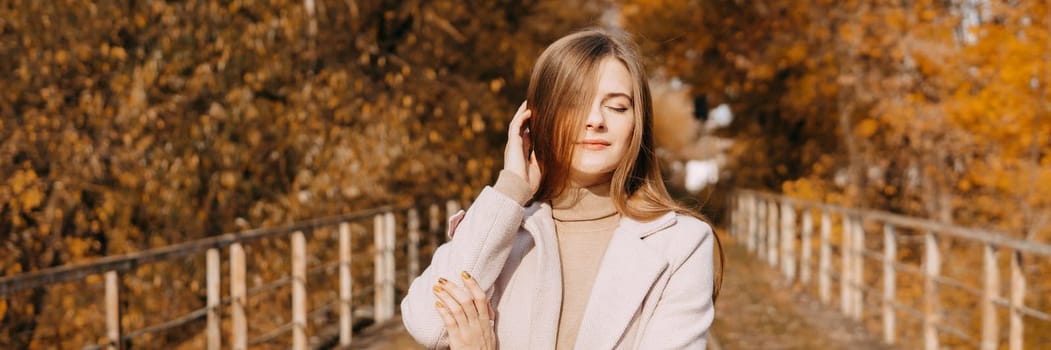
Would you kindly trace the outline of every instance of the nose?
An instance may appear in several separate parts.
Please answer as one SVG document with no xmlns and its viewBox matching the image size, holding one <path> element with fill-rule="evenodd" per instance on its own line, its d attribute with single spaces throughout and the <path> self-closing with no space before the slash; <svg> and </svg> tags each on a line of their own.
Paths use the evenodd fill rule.
<svg viewBox="0 0 1051 350">
<path fill-rule="evenodd" d="M 586 126 L 587 129 L 596 130 L 602 130 L 606 128 L 604 117 L 601 112 L 601 108 L 592 108 L 591 112 L 587 115 Z"/>
</svg>

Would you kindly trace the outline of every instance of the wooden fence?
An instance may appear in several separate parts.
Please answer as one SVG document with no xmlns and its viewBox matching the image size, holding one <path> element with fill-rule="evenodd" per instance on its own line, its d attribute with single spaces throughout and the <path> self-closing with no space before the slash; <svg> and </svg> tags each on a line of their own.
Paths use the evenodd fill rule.
<svg viewBox="0 0 1051 350">
<path fill-rule="evenodd" d="M 1051 321 L 1049 313 L 1026 306 L 1027 281 L 1023 268 L 1023 254 L 1029 263 L 1051 263 L 1051 245 L 1016 239 L 1004 234 L 955 226 L 879 211 L 849 208 L 754 191 L 739 190 L 730 197 L 730 234 L 765 262 L 780 269 L 785 278 L 806 285 L 813 285 L 814 215 L 821 219 L 817 239 L 816 289 L 820 300 L 827 304 L 832 302 L 832 279 L 838 280 L 841 312 L 860 321 L 866 308 L 873 308 L 882 329 L 882 339 L 889 344 L 901 342 L 897 337 L 902 330 L 897 321 L 898 313 L 911 316 L 919 323 L 923 350 L 940 349 L 943 334 L 958 338 L 957 343 L 980 349 L 998 349 L 1004 343 L 998 312 L 1006 309 L 1007 326 L 1006 343 L 1011 350 L 1048 344 L 1026 344 L 1025 321 L 1030 320 Z M 950 239 L 980 245 L 982 266 L 977 287 L 942 274 L 942 266 L 953 261 L 945 261 L 939 242 Z M 980 314 L 979 337 L 946 321 L 949 305 L 942 305 L 939 288 L 951 288 L 977 299 Z M 899 272 L 909 273 L 922 280 L 921 308 L 914 308 L 900 295 L 897 283 Z M 915 240 L 922 253 L 922 268 L 903 262 L 898 250 L 899 241 Z M 1003 296 L 1000 254 L 1006 254 L 1009 267 L 1007 294 Z M 882 227 L 882 233 L 866 231 L 865 224 Z M 880 275 L 865 279 L 865 271 L 875 271 Z M 870 249 L 870 246 L 882 246 L 881 251 Z M 839 256 L 838 262 L 832 258 L 834 250 Z M 883 289 L 874 288 L 878 279 Z M 916 234 L 901 234 L 907 230 Z M 840 225 L 833 227 L 834 219 Z"/>
<path fill-rule="evenodd" d="M 444 238 L 444 222 L 439 205 L 430 205 L 427 211 L 429 218 L 428 232 L 421 237 L 420 215 L 414 207 L 382 207 L 340 216 L 311 220 L 280 228 L 256 229 L 222 235 L 130 254 L 102 258 L 92 262 L 68 265 L 12 276 L 0 278 L 0 298 L 18 292 L 68 282 L 81 281 L 92 275 L 104 274 L 105 294 L 99 301 L 105 307 L 106 341 L 96 344 L 86 344 L 85 349 L 119 349 L 127 342 L 144 335 L 172 329 L 204 318 L 207 349 L 221 349 L 222 342 L 221 308 L 228 307 L 231 319 L 227 347 L 240 350 L 251 345 L 270 341 L 288 332 L 292 333 L 292 349 L 303 350 L 309 347 L 307 320 L 308 314 L 325 310 L 308 310 L 307 273 L 338 267 L 339 299 L 320 308 L 337 308 L 339 316 L 338 344 L 345 347 L 351 345 L 354 316 L 369 317 L 380 323 L 391 319 L 396 314 L 395 285 L 396 276 L 405 276 L 409 284 L 420 272 L 419 246 L 436 245 Z M 206 261 L 206 302 L 204 306 L 177 318 L 135 330 L 121 329 L 121 275 L 145 265 L 204 254 Z M 248 290 L 246 286 L 245 244 L 266 239 L 290 239 L 291 275 Z M 257 293 L 291 284 L 291 321 L 253 338 L 248 338 L 246 300 Z M 350 223 L 365 221 L 372 217 L 374 238 L 372 253 L 375 269 L 373 285 L 360 287 L 352 285 L 351 260 L 363 258 L 352 255 Z M 338 261 L 326 262 L 312 267 L 308 266 L 307 240 L 311 231 L 326 228 L 338 229 Z M 373 305 L 353 305 L 352 300 L 357 288 L 373 292 Z M 228 249 L 229 271 L 225 274 L 220 270 L 222 249 Z M 460 209 L 458 202 L 450 201 L 445 204 L 446 218 Z M 404 212 L 407 219 L 403 228 L 395 221 L 395 212 Z M 403 229 L 407 239 L 401 243 L 394 240 L 398 229 Z M 407 261 L 395 262 L 395 250 L 402 250 Z M 223 278 L 228 279 L 229 295 L 221 295 Z"/>
</svg>

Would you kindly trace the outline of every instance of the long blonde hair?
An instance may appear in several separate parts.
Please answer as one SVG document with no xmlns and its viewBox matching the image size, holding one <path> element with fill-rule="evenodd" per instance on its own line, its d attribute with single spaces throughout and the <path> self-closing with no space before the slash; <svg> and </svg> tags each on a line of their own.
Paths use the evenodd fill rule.
<svg viewBox="0 0 1051 350">
<path fill-rule="evenodd" d="M 614 171 L 610 186 L 611 197 L 620 214 L 639 221 L 651 221 L 670 211 L 692 216 L 708 223 L 705 217 L 675 201 L 668 192 L 663 180 L 653 141 L 653 112 L 652 99 L 647 77 L 636 47 L 628 35 L 620 31 L 601 29 L 588 29 L 565 36 L 553 43 L 542 53 L 533 69 L 527 93 L 527 108 L 533 112 L 529 126 L 537 162 L 543 175 L 538 189 L 531 201 L 550 202 L 567 188 L 576 137 L 583 126 L 594 95 L 599 65 L 603 59 L 613 57 L 626 66 L 633 82 L 634 126 L 626 156 Z M 720 239 L 715 235 L 720 261 L 713 298 L 717 298 L 722 283 L 723 253 Z"/>
</svg>

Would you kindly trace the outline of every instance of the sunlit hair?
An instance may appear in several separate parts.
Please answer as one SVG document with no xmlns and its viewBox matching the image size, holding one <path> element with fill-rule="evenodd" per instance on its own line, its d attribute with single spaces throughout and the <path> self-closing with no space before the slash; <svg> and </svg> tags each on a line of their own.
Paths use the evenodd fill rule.
<svg viewBox="0 0 1051 350">
<path fill-rule="evenodd" d="M 552 44 L 542 53 L 533 69 L 527 93 L 527 108 L 531 110 L 530 131 L 533 147 L 542 176 L 538 189 L 531 201 L 550 202 L 557 197 L 568 187 L 575 142 L 585 124 L 586 117 L 595 95 L 600 63 L 607 58 L 615 58 L 627 68 L 633 83 L 632 91 L 634 126 L 625 157 L 614 170 L 610 186 L 611 197 L 621 215 L 640 221 L 651 221 L 670 211 L 674 211 L 708 221 L 695 211 L 688 209 L 672 199 L 664 184 L 655 150 L 653 136 L 653 107 L 649 84 L 636 47 L 625 32 L 603 29 L 589 29 L 565 36 Z M 723 258 L 721 243 L 716 235 L 721 271 L 717 274 L 715 296 L 721 287 Z"/>
</svg>

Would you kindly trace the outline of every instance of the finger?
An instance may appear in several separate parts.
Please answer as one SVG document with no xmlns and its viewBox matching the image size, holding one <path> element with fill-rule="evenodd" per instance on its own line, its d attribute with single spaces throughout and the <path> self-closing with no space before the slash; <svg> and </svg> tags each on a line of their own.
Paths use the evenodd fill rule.
<svg viewBox="0 0 1051 350">
<path fill-rule="evenodd" d="M 508 134 L 509 132 L 509 140 L 519 140 L 523 138 L 527 133 L 528 128 L 525 125 L 525 121 L 532 115 L 531 111 L 527 110 L 523 112 L 516 115 L 510 124 Z"/>
<path fill-rule="evenodd" d="M 441 287 L 444 287 L 445 291 L 455 299 L 463 310 L 463 312 L 468 322 L 472 322 L 479 319 L 479 309 L 476 307 L 472 298 L 468 292 L 454 283 L 446 283 Z"/>
<path fill-rule="evenodd" d="M 527 179 L 533 191 L 536 191 L 542 179 L 543 175 L 540 168 L 539 163 L 536 158 L 535 151 L 531 153 L 528 163 L 526 171 L 527 175 Z"/>
<path fill-rule="evenodd" d="M 453 317 L 459 326 L 466 326 L 468 323 L 467 315 L 465 314 L 463 305 L 447 292 L 444 286 L 440 285 L 435 285 L 432 289 L 436 297 L 444 304 L 446 309 Z M 452 283 L 445 283 L 446 287 Z M 472 308 L 474 308 L 473 304 L 468 304 Z"/>
<path fill-rule="evenodd" d="M 513 117 L 509 125 L 509 134 L 516 135 L 520 134 L 521 125 L 525 119 L 524 114 L 529 111 L 526 108 L 526 104 L 524 101 L 523 103 L 516 112 Z"/>
<path fill-rule="evenodd" d="M 525 122 L 529 120 L 533 115 L 532 111 L 530 110 L 525 110 L 519 114 L 519 119 L 520 117 L 519 123 L 524 126 L 525 126 Z M 528 132 L 529 130 L 528 128 L 524 127 L 522 127 L 522 133 Z"/>
<path fill-rule="evenodd" d="M 452 314 L 445 305 L 445 304 L 440 301 L 436 301 L 435 307 L 438 312 L 439 316 L 443 322 L 445 326 L 450 333 L 455 332 L 459 330 L 459 325 L 457 321 Z"/>
<path fill-rule="evenodd" d="M 480 287 L 475 279 L 471 275 L 466 272 L 462 272 L 461 277 L 464 281 L 464 285 L 473 301 L 478 312 L 478 315 L 483 324 L 487 324 L 491 319 L 489 309 L 489 300 L 484 290 Z"/>
<path fill-rule="evenodd" d="M 522 148 L 529 149 L 529 145 L 533 142 L 533 129 L 529 128 L 529 126 L 523 126 L 519 134 L 522 139 Z M 526 123 L 529 119 L 533 117 L 533 110 L 527 110 L 526 115 L 522 121 L 522 124 Z"/>
</svg>

